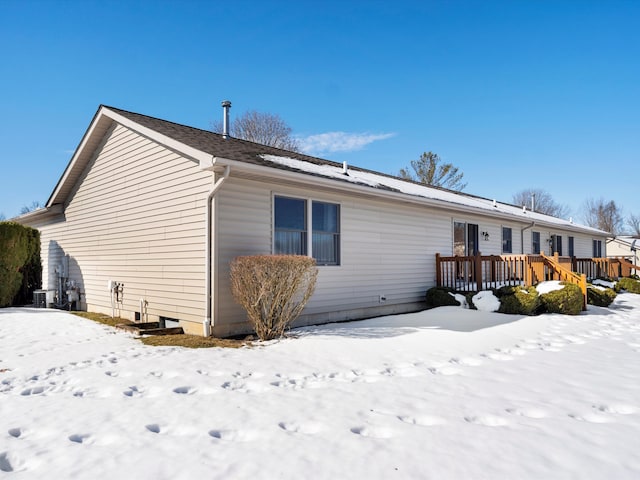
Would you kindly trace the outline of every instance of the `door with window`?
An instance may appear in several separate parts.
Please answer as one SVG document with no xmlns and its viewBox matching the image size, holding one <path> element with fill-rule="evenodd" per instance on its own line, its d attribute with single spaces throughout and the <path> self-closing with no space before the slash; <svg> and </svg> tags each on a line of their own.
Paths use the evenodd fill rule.
<svg viewBox="0 0 640 480">
<path fill-rule="evenodd" d="M 562 236 L 560 235 L 551 235 L 551 255 L 558 253 L 559 257 L 563 255 L 562 250 Z"/>
<path fill-rule="evenodd" d="M 453 254 L 456 256 L 472 256 L 477 254 L 479 249 L 478 238 L 478 225 L 464 222 L 454 222 L 454 231 Z M 458 279 L 469 279 L 472 274 L 472 265 L 467 261 L 456 262 L 456 275 Z"/>
<path fill-rule="evenodd" d="M 454 222 L 454 235 L 453 254 L 459 256 L 472 256 L 477 254 L 479 250 L 479 238 L 478 240 L 479 230 L 478 225 L 464 222 Z"/>
</svg>

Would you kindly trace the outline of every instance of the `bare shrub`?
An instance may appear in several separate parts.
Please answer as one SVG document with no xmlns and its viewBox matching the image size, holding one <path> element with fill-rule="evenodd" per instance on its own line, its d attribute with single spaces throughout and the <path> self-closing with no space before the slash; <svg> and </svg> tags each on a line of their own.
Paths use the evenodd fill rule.
<svg viewBox="0 0 640 480">
<path fill-rule="evenodd" d="M 314 292 L 317 276 L 316 261 L 310 257 L 290 255 L 257 255 L 236 257 L 231 263 L 231 286 L 234 299 L 245 308 L 250 322 L 259 338 L 265 340 L 281 337 L 300 314 Z"/>
</svg>

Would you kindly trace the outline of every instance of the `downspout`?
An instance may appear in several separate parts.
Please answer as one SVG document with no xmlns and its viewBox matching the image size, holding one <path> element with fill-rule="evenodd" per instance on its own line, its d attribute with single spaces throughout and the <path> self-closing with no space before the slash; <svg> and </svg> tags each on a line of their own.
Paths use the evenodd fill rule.
<svg viewBox="0 0 640 480">
<path fill-rule="evenodd" d="M 523 235 L 524 231 L 529 229 L 533 227 L 535 224 L 536 223 L 532 221 L 529 225 L 521 228 L 521 254 L 524 254 L 524 239 Z"/>
<path fill-rule="evenodd" d="M 216 194 L 224 182 L 228 178 L 230 171 L 230 166 L 226 165 L 222 176 L 214 184 L 207 197 L 206 230 L 205 238 L 206 250 L 206 256 L 205 260 L 206 264 L 206 316 L 203 322 L 203 336 L 207 337 L 211 335 L 211 329 L 212 311 L 211 307 L 212 299 L 212 272 L 211 263 L 212 251 L 211 236 L 212 214 L 212 203 Z"/>
</svg>

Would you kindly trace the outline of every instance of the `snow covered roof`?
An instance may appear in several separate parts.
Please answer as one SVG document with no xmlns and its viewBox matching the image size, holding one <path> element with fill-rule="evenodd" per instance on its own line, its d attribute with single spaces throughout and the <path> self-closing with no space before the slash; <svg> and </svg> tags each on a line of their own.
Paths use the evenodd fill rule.
<svg viewBox="0 0 640 480">
<path fill-rule="evenodd" d="M 272 155 L 260 155 L 266 161 L 298 171 L 380 189 L 388 190 L 462 207 L 484 210 L 489 214 L 502 214 L 527 223 L 534 222 L 547 225 L 551 225 L 574 230 L 587 231 L 600 235 L 608 235 L 607 232 L 574 223 L 570 221 L 531 211 L 525 208 L 460 192 L 428 186 L 388 175 L 355 167 L 347 167 L 345 174 L 344 166 L 329 163 L 325 164 L 317 164 L 294 158 Z"/>
</svg>

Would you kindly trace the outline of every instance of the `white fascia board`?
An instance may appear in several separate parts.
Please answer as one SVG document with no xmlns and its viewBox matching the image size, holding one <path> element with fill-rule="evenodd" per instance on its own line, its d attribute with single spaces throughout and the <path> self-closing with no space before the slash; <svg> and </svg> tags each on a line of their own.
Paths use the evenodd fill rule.
<svg viewBox="0 0 640 480">
<path fill-rule="evenodd" d="M 208 155 L 208 157 L 199 160 L 199 166 L 200 170 L 205 171 L 212 171 L 219 172 L 223 171 L 225 167 L 233 163 L 239 163 L 226 158 Z"/>
<path fill-rule="evenodd" d="M 538 219 L 522 218 L 516 217 L 506 212 L 494 212 L 481 208 L 434 199 L 398 192 L 374 188 L 370 186 L 344 182 L 328 177 L 317 176 L 305 173 L 225 159 L 223 165 L 231 165 L 234 171 L 244 171 L 275 179 L 290 178 L 301 183 L 317 185 L 346 192 L 356 193 L 399 201 L 418 205 L 434 207 L 454 212 L 473 213 L 491 218 L 496 218 L 520 224 L 527 225 L 534 221 L 536 226 L 543 226 L 553 230 L 567 230 L 590 234 L 596 236 L 606 236 L 606 233 L 592 230 L 586 230 L 577 225 L 562 225 Z"/>
<path fill-rule="evenodd" d="M 207 161 L 213 157 L 209 154 L 204 152 L 162 134 L 152 129 L 143 126 L 134 121 L 127 118 L 111 110 L 106 107 L 102 107 L 100 112 L 104 111 L 104 114 L 118 123 L 156 142 L 182 154 L 198 162 Z"/>
<path fill-rule="evenodd" d="M 62 213 L 63 211 L 62 205 L 58 204 L 49 207 L 45 207 L 20 215 L 9 220 L 18 223 L 28 225 L 37 221 L 44 219 L 48 217 L 57 215 Z"/>
<path fill-rule="evenodd" d="M 104 107 L 101 107 L 95 116 L 77 148 L 50 196 L 46 204 L 46 208 L 52 207 L 55 199 L 58 195 L 61 189 L 66 183 L 69 176 L 77 163 L 80 156 L 100 121 Z"/>
</svg>

